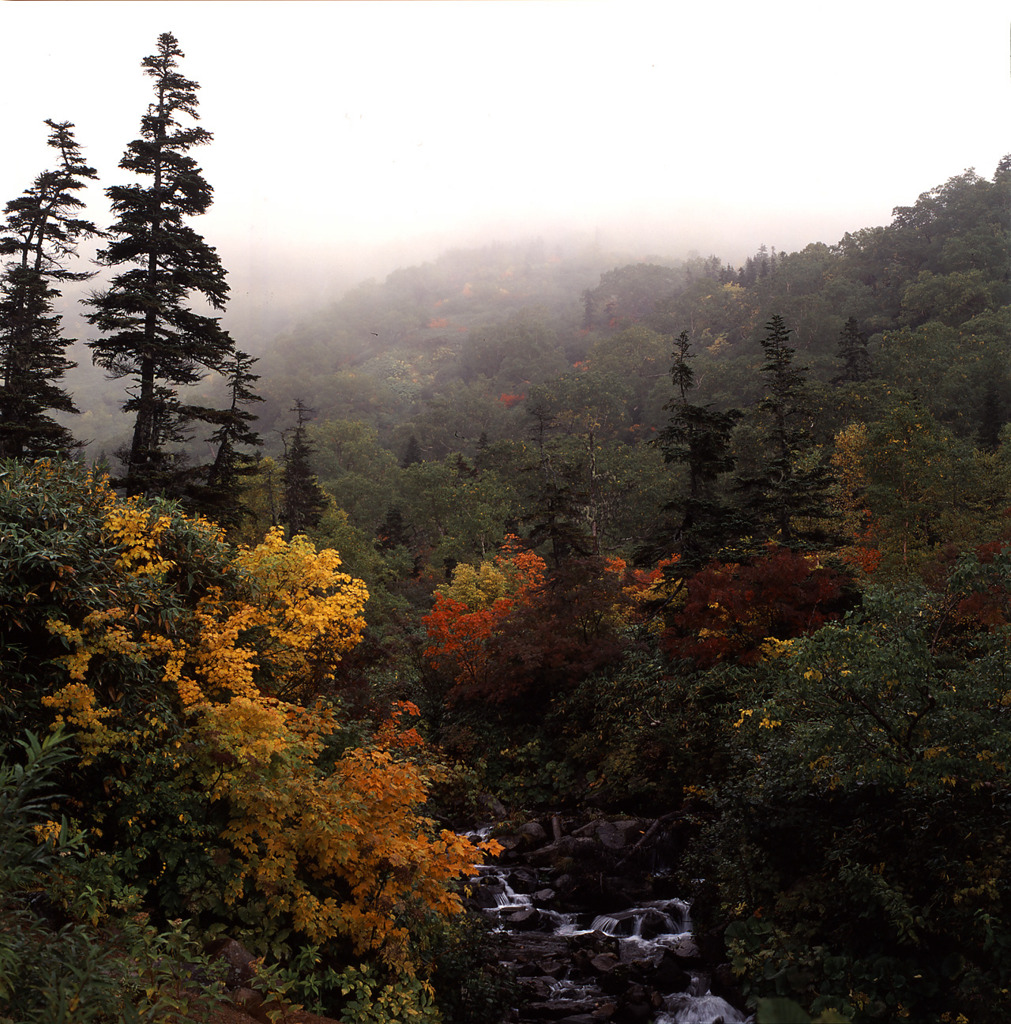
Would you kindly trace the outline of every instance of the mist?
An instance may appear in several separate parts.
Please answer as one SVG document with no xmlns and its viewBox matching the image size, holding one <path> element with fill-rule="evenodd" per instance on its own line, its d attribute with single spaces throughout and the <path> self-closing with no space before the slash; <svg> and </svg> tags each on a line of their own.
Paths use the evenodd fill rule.
<svg viewBox="0 0 1011 1024">
<path fill-rule="evenodd" d="M 240 348 L 260 356 L 356 286 L 455 249 L 533 241 L 614 255 L 612 264 L 713 255 L 736 268 L 763 244 L 785 253 L 889 221 L 893 209 L 970 166 L 991 175 L 1005 144 L 997 129 L 1007 109 L 1006 14 L 997 0 L 965 4 L 949 23 L 925 16 L 919 3 L 851 4 L 842 12 L 816 11 L 806 3 L 724 4 L 716 11 L 646 3 L 61 3 L 0 3 L 0 26 L 6 39 L 32 38 L 38 45 L 9 48 L 0 70 L 5 147 L 0 169 L 0 199 L 14 199 L 51 163 L 43 120 L 70 120 L 100 183 L 88 189 L 88 215 L 104 228 L 112 220 L 103 189 L 131 180 L 117 165 L 150 99 L 150 84 L 139 65 L 163 31 L 175 34 L 185 55 L 179 70 L 199 84 L 200 122 L 214 140 L 193 152 L 215 194 L 214 206 L 192 225 L 220 254 L 232 290 L 221 320 Z M 112 411 L 123 390 L 91 365 L 81 301 L 108 280 L 101 270 L 89 283 L 66 287 L 60 306 L 78 365 L 66 379 L 72 391 L 102 398 L 108 409 L 87 408 L 74 427 L 85 438 L 123 429 Z M 85 263 L 100 242 L 81 248 Z"/>
<path fill-rule="evenodd" d="M 200 84 L 200 124 L 214 134 L 213 143 L 194 152 L 216 194 L 215 206 L 194 225 L 219 251 L 230 274 L 234 323 L 276 323 L 285 313 L 330 301 L 357 282 L 436 255 L 445 248 L 532 237 L 581 236 L 610 247 L 679 256 L 693 249 L 739 263 L 762 242 L 787 250 L 888 221 L 892 208 L 970 166 L 990 175 L 1005 146 L 998 129 L 1007 110 L 1007 18 L 1001 2 L 985 0 L 960 6 L 958 17 L 940 21 L 914 3 L 856 3 L 831 14 L 801 3 L 725 4 L 711 14 L 682 5 L 587 3 L 74 3 L 1 4 L 4 37 L 40 39 L 33 47 L 10 47 L 0 71 L 6 146 L 0 170 L 0 197 L 16 197 L 49 162 L 43 119 L 70 120 L 102 183 L 88 197 L 95 221 L 109 223 L 100 188 L 129 179 L 116 166 L 149 100 L 149 83 L 139 67 L 162 31 L 173 31 L 186 55 L 180 70 Z"/>
</svg>

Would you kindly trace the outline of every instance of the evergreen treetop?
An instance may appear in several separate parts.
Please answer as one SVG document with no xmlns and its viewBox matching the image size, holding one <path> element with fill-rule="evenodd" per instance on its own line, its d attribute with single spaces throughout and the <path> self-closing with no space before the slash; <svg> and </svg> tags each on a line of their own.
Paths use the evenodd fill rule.
<svg viewBox="0 0 1011 1024">
<path fill-rule="evenodd" d="M 806 368 L 793 365 L 795 350 L 790 344 L 790 330 L 778 313 L 766 325 L 766 335 L 761 341 L 765 359 L 760 371 L 765 377 L 766 390 L 757 407 L 765 420 L 764 434 L 765 454 L 764 463 L 759 472 L 741 480 L 745 511 L 750 515 L 755 535 L 761 535 L 789 547 L 822 547 L 828 538 L 826 523 L 831 515 L 827 498 L 832 475 L 812 440 L 810 429 L 811 414 Z"/>
<path fill-rule="evenodd" d="M 68 262 L 77 255 L 77 241 L 102 234 L 91 221 L 78 216 L 85 202 L 76 194 L 98 175 L 85 163 L 70 122 L 45 121 L 51 130 L 47 143 L 59 153 L 59 165 L 38 175 L 29 190 L 5 205 L 5 220 L 0 226 L 0 255 L 9 257 L 0 279 L 0 455 L 28 459 L 67 453 L 77 445 L 69 431 L 50 416 L 49 411 L 76 412 L 71 395 L 59 385 L 68 369 L 75 365 L 65 354 L 72 341 L 61 336 L 62 318 L 54 312 L 54 302 L 61 292 L 53 284 L 87 279 L 91 273 L 69 269 Z"/>
<path fill-rule="evenodd" d="M 201 127 L 184 124 L 180 118 L 197 119 L 197 84 L 179 74 L 178 61 L 183 55 L 174 36 L 166 32 L 159 37 L 157 53 L 143 60 L 144 72 L 152 79 L 155 96 L 141 122 L 141 136 L 129 144 L 119 167 L 149 180 L 148 184 L 119 185 L 106 189 L 117 219 L 111 229 L 113 240 L 98 256 L 106 267 L 123 267 L 107 290 L 91 297 L 89 320 L 103 335 L 90 343 L 94 361 L 115 378 L 132 377 L 133 385 L 123 409 L 136 415 L 131 445 L 125 454 L 127 494 L 179 493 L 182 461 L 170 446 L 186 439 L 191 421 L 205 418 L 202 408 L 179 401 L 179 388 L 199 382 L 208 369 L 220 372 L 235 346 L 216 318 L 196 312 L 188 303 L 194 296 L 221 311 L 229 290 L 218 254 L 184 219 L 207 211 L 214 194 L 189 150 L 210 141 L 212 135 Z"/>
</svg>

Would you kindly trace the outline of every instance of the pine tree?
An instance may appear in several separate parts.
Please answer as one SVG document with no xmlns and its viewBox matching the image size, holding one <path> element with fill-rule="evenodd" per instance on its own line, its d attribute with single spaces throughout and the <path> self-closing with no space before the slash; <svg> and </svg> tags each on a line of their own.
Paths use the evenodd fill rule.
<svg viewBox="0 0 1011 1024">
<path fill-rule="evenodd" d="M 671 502 L 666 510 L 680 512 L 680 520 L 670 537 L 655 538 L 653 548 L 658 541 L 670 543 L 668 550 L 654 553 L 668 554 L 672 548 L 680 555 L 678 566 L 679 574 L 694 571 L 709 562 L 738 532 L 738 516 L 731 503 L 718 491 L 719 478 L 735 469 L 735 460 L 731 447 L 732 432 L 741 415 L 739 410 L 716 411 L 711 404 L 702 405 L 690 402 L 689 397 L 697 385 L 691 363 L 689 334 L 683 331 L 677 340 L 670 374 L 674 396 L 665 407 L 672 415 L 654 443 L 660 447 L 666 463 L 684 465 L 688 472 L 688 496 L 681 502 Z"/>
<path fill-rule="evenodd" d="M 236 351 L 222 364 L 221 371 L 227 378 L 230 403 L 228 409 L 202 412 L 202 418 L 218 426 L 207 440 L 214 446 L 215 458 L 207 469 L 206 480 L 191 487 L 189 501 L 205 515 L 222 525 L 234 526 L 247 512 L 241 501 L 240 491 L 243 479 L 256 472 L 259 457 L 255 450 L 262 446 L 262 439 L 252 425 L 258 417 L 246 408 L 250 404 L 263 401 L 253 387 L 259 376 L 251 371 L 257 359 L 242 351 Z"/>
<path fill-rule="evenodd" d="M 766 458 L 761 472 L 740 482 L 745 496 L 745 510 L 750 513 L 755 531 L 788 547 L 821 547 L 831 540 L 826 526 L 831 515 L 828 499 L 831 474 L 812 440 L 809 428 L 811 413 L 808 405 L 807 368 L 793 365 L 794 350 L 789 343 L 790 332 L 781 316 L 775 314 L 766 326 L 767 332 L 761 343 L 766 357 L 761 372 L 766 378 L 766 392 L 757 409 L 766 419 Z"/>
<path fill-rule="evenodd" d="M 135 414 L 132 442 L 123 457 L 127 468 L 124 483 L 128 494 L 178 493 L 185 478 L 182 456 L 171 447 L 189 438 L 191 422 L 207 418 L 205 409 L 181 402 L 179 389 L 198 382 L 208 369 L 221 372 L 235 347 L 216 317 L 199 314 L 186 304 L 193 295 L 222 311 L 228 292 L 225 272 L 215 251 L 184 219 L 207 211 L 214 193 L 188 150 L 210 142 L 212 135 L 203 128 L 181 123 L 182 118 L 197 121 L 197 84 L 178 73 L 178 59 L 184 56 L 172 34 L 159 35 L 157 53 L 144 59 L 141 66 L 153 82 L 155 97 L 141 121 L 141 137 L 130 143 L 119 167 L 151 180 L 149 185 L 131 184 L 106 189 L 117 219 L 110 232 L 116 238 L 98 256 L 104 267 L 128 267 L 113 278 L 109 289 L 92 297 L 90 321 L 104 336 L 89 343 L 94 361 L 115 378 L 131 378 L 124 410 Z"/>
<path fill-rule="evenodd" d="M 867 336 L 860 331 L 857 319 L 849 316 L 840 334 L 837 353 L 842 366 L 839 375 L 834 379 L 834 383 L 858 383 L 870 379 L 872 373 Z"/>
<path fill-rule="evenodd" d="M 412 465 L 423 461 L 420 445 L 414 433 L 409 436 L 405 450 L 400 462 L 400 467 L 405 469 Z"/>
<path fill-rule="evenodd" d="M 317 525 L 326 506 L 326 495 L 319 486 L 311 467 L 311 458 L 315 450 L 306 434 L 306 423 L 311 419 L 312 410 L 307 409 L 301 400 L 297 400 L 293 410 L 297 417 L 296 427 L 285 444 L 284 461 L 284 494 L 282 516 L 292 536 L 300 534 Z"/>
<path fill-rule="evenodd" d="M 70 122 L 45 121 L 51 130 L 47 143 L 59 152 L 58 168 L 42 172 L 23 195 L 5 205 L 5 222 L 0 225 L 0 255 L 11 257 L 0 276 L 0 456 L 30 459 L 67 453 L 77 446 L 69 430 L 56 422 L 48 412 L 77 412 L 70 394 L 59 385 L 67 371 L 75 365 L 65 354 L 72 341 L 61 336 L 61 317 L 53 311 L 54 301 L 61 295 L 56 283 L 87 280 L 91 273 L 67 270 L 66 262 L 77 255 L 77 241 L 101 234 L 92 222 L 77 215 L 85 204 L 76 194 L 98 175 L 85 163 Z"/>
<path fill-rule="evenodd" d="M 588 533 L 584 513 L 590 503 L 581 469 L 553 446 L 551 434 L 556 425 L 556 418 L 550 403 L 542 395 L 528 402 L 527 410 L 534 422 L 532 451 L 537 460 L 525 467 L 530 493 L 523 521 L 527 526 L 529 543 L 533 547 L 546 543 L 550 545 L 552 562 L 557 570 L 571 556 L 588 557 L 594 549 L 594 538 Z"/>
</svg>

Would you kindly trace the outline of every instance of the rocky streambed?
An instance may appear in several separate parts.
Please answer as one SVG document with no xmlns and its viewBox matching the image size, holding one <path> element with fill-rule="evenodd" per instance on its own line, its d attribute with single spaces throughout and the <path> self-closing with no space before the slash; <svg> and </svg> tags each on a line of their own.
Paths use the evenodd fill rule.
<svg viewBox="0 0 1011 1024">
<path fill-rule="evenodd" d="M 749 1021 L 727 964 L 722 961 L 722 944 L 693 934 L 689 903 L 672 892 L 662 853 L 670 819 L 625 818 L 577 822 L 556 816 L 495 835 L 504 850 L 494 862 L 480 867 L 469 881 L 470 905 L 492 918 L 500 945 L 500 957 L 514 971 L 521 993 L 510 1024 L 649 1024 L 730 1024 Z"/>
</svg>

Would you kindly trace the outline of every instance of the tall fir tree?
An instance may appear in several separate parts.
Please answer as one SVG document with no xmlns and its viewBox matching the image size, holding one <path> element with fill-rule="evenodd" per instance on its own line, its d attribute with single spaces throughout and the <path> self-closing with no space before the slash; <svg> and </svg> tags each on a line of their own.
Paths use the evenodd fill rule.
<svg viewBox="0 0 1011 1024">
<path fill-rule="evenodd" d="M 421 463 L 423 460 L 420 446 L 416 436 L 413 432 L 409 437 L 406 445 L 405 450 L 400 462 L 400 467 L 405 469 L 414 464 Z"/>
<path fill-rule="evenodd" d="M 131 378 L 124 410 L 135 415 L 132 441 L 123 455 L 126 471 L 123 483 L 129 495 L 181 494 L 187 477 L 177 445 L 189 437 L 192 421 L 208 418 L 206 409 L 181 401 L 180 389 L 198 382 L 208 370 L 221 372 L 234 353 L 234 344 L 217 319 L 194 311 L 187 303 L 194 295 L 215 310 L 222 311 L 229 290 L 218 254 L 184 219 L 207 212 L 214 194 L 189 150 L 212 140 L 209 131 L 182 121 L 197 121 L 197 84 L 180 74 L 177 61 L 183 56 L 174 35 L 159 35 L 157 52 L 143 60 L 142 67 L 153 82 L 155 97 L 141 121 L 141 137 L 130 143 L 119 167 L 149 180 L 149 184 L 120 185 L 106 189 L 117 219 L 110 232 L 115 238 L 98 256 L 105 267 L 127 267 L 114 277 L 108 289 L 91 297 L 89 320 L 103 335 L 90 343 L 94 361 L 115 378 Z"/>
<path fill-rule="evenodd" d="M 867 336 L 859 330 L 859 325 L 855 317 L 849 317 L 840 333 L 837 352 L 838 358 L 842 366 L 833 383 L 859 383 L 870 379 L 872 372 Z"/>
<path fill-rule="evenodd" d="M 669 420 L 654 442 L 662 451 L 665 462 L 685 466 L 688 476 L 688 494 L 684 499 L 668 504 L 665 511 L 676 515 L 675 525 L 652 541 L 653 554 L 679 553 L 678 575 L 695 571 L 711 560 L 740 532 L 738 512 L 719 486 L 719 479 L 736 468 L 731 442 L 734 427 L 742 415 L 738 409 L 720 411 L 707 404 L 693 403 L 689 397 L 696 387 L 688 332 L 682 332 L 676 341 L 670 375 L 674 395 L 664 408 L 670 412 Z"/>
<path fill-rule="evenodd" d="M 78 216 L 85 204 L 78 194 L 98 174 L 85 163 L 70 122 L 45 121 L 51 131 L 47 143 L 59 153 L 58 166 L 37 176 L 31 187 L 4 207 L 5 220 L 0 226 L 0 255 L 8 257 L 0 281 L 0 456 L 27 459 L 66 454 L 78 446 L 69 430 L 54 420 L 49 412 L 77 413 L 71 395 L 60 385 L 67 371 L 75 365 L 65 354 L 73 340 L 62 337 L 62 317 L 54 311 L 54 302 L 61 294 L 58 283 L 87 280 L 92 274 L 68 269 L 67 262 L 76 256 L 78 241 L 102 234 L 91 221 Z"/>
<path fill-rule="evenodd" d="M 234 526 L 248 513 L 241 496 L 243 480 L 257 471 L 262 438 L 252 425 L 259 418 L 247 408 L 252 404 L 264 400 L 253 390 L 259 375 L 252 372 L 252 367 L 259 360 L 242 351 L 236 351 L 221 365 L 221 372 L 226 376 L 230 401 L 228 408 L 214 411 L 204 410 L 200 416 L 217 427 L 208 439 L 215 452 L 214 459 L 207 469 L 206 476 L 190 485 L 188 498 L 205 515 L 224 526 Z"/>
<path fill-rule="evenodd" d="M 312 416 L 312 412 L 298 398 L 292 411 L 296 413 L 296 426 L 290 437 L 285 439 L 284 466 L 284 490 L 282 517 L 291 535 L 303 534 L 308 529 L 317 525 L 326 507 L 326 496 L 320 487 L 312 470 L 311 459 L 315 450 L 306 433 L 306 425 Z"/>
<path fill-rule="evenodd" d="M 795 350 L 789 343 L 791 332 L 780 315 L 774 315 L 766 325 L 766 335 L 761 341 L 765 362 L 760 371 L 765 377 L 766 391 L 757 408 L 765 421 L 765 459 L 760 471 L 740 481 L 744 499 L 744 511 L 749 517 L 756 537 L 762 536 L 791 548 L 819 548 L 831 543 L 829 489 L 832 481 L 831 472 L 814 443 L 810 432 L 811 412 L 809 405 L 806 367 L 795 367 L 793 360 Z"/>
<path fill-rule="evenodd" d="M 531 546 L 550 545 L 551 559 L 556 570 L 570 557 L 588 557 L 594 550 L 594 538 L 588 533 L 585 513 L 589 498 L 582 472 L 553 444 L 552 433 L 556 426 L 556 417 L 549 401 L 540 393 L 527 402 L 527 411 L 533 421 L 533 442 L 530 447 L 534 460 L 524 467 L 529 491 L 526 511 L 522 518 L 528 529 L 528 540 Z"/>
</svg>

